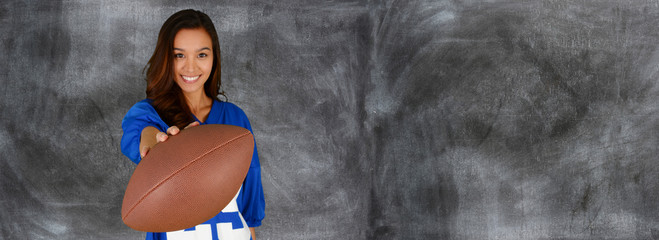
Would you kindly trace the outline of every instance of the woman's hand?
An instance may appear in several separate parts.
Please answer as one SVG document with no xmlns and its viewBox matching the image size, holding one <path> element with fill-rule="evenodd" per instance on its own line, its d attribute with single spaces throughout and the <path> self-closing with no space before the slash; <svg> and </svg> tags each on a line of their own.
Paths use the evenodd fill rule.
<svg viewBox="0 0 659 240">
<path fill-rule="evenodd" d="M 166 132 L 161 132 L 155 127 L 150 126 L 143 129 L 141 136 L 140 149 L 140 155 L 143 159 L 149 151 L 151 149 L 158 143 L 166 141 L 171 134 L 173 136 L 178 134 L 180 131 L 179 127 L 173 126 L 168 128 Z M 184 129 L 200 125 L 200 122 L 194 121 L 188 125 Z"/>
</svg>

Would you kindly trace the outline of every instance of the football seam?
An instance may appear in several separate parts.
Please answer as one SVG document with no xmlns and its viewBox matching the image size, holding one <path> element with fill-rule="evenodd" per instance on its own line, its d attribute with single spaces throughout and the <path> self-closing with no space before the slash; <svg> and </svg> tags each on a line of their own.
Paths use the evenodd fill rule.
<svg viewBox="0 0 659 240">
<path fill-rule="evenodd" d="M 122 216 L 122 220 L 126 221 L 125 220 L 140 203 L 144 201 L 145 198 L 158 188 L 165 182 L 170 179 L 181 171 L 182 171 L 189 166 L 193 164 L 201 158 L 220 148 L 233 142 L 247 135 L 252 134 L 249 131 L 245 133 L 232 139 L 221 145 L 214 147 L 203 154 L 197 157 L 193 160 L 181 167 L 165 178 L 161 180 L 141 197 L 129 210 L 123 218 Z"/>
</svg>

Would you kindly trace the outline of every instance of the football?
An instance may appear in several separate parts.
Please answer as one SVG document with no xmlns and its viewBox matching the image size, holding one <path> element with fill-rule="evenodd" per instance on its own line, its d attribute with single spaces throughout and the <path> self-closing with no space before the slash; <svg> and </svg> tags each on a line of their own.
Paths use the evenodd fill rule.
<svg viewBox="0 0 659 240">
<path fill-rule="evenodd" d="M 238 192 L 247 174 L 254 149 L 254 139 L 249 130 L 237 126 L 217 124 L 208 124 L 188 128 L 154 146 L 136 167 L 126 188 L 121 213 L 124 223 L 135 230 L 149 232 L 167 232 L 190 228 L 206 221 L 218 214 L 233 198 Z"/>
</svg>

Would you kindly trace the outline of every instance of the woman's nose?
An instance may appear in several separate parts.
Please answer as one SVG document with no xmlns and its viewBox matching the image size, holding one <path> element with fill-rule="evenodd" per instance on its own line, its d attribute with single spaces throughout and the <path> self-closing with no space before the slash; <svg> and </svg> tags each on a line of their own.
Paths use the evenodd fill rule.
<svg viewBox="0 0 659 240">
<path fill-rule="evenodd" d="M 193 58 L 186 58 L 185 62 L 184 69 L 186 72 L 194 72 L 196 68 L 196 64 Z"/>
</svg>

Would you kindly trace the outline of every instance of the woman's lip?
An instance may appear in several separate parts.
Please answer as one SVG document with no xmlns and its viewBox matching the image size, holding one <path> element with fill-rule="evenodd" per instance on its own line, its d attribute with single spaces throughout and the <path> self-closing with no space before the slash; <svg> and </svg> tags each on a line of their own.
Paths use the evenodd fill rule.
<svg viewBox="0 0 659 240">
<path fill-rule="evenodd" d="M 184 82 L 189 83 L 193 83 L 197 81 L 201 76 L 202 75 L 192 76 L 187 76 L 181 75 L 182 78 Z"/>
</svg>

